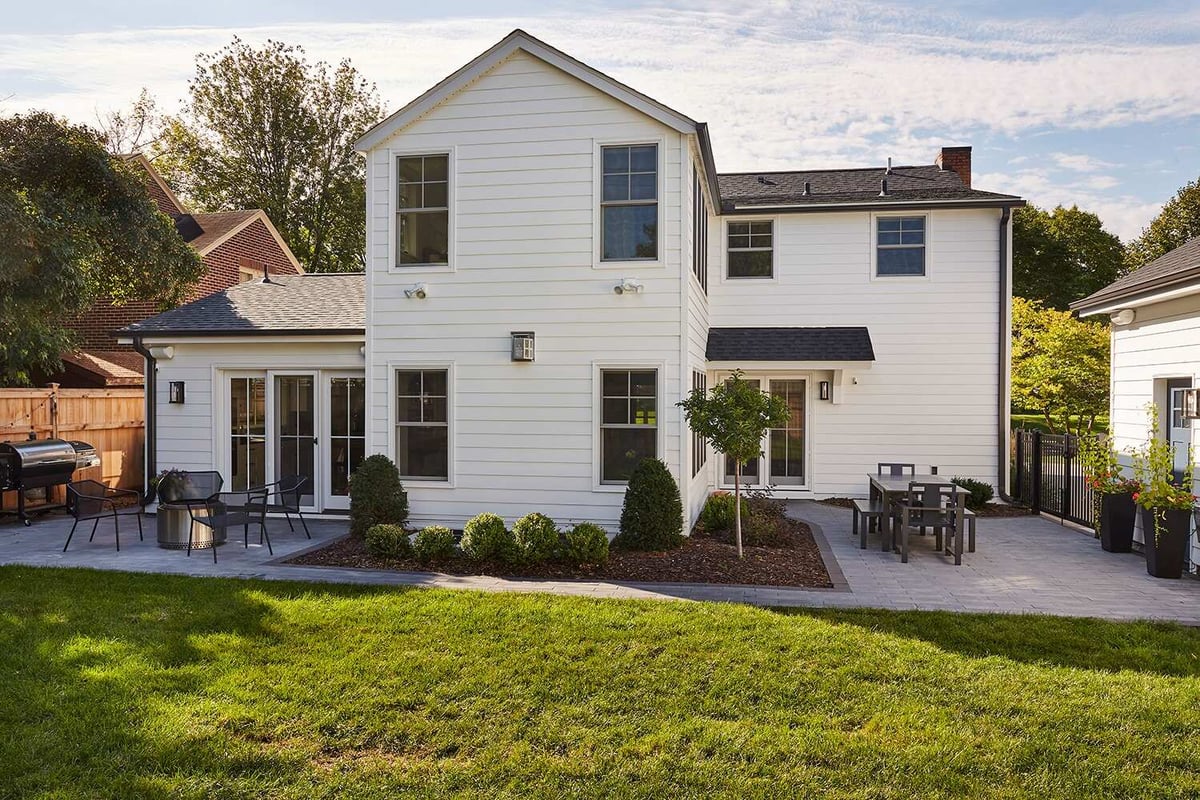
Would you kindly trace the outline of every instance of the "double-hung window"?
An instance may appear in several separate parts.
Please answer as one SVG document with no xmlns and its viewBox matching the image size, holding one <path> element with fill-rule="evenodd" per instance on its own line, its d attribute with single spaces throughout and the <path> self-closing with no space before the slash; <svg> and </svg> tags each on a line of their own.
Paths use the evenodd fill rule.
<svg viewBox="0 0 1200 800">
<path fill-rule="evenodd" d="M 769 220 L 740 222 L 730 221 L 727 228 L 727 277 L 732 278 L 773 278 L 773 221 Z"/>
<path fill-rule="evenodd" d="M 691 435 L 692 463 L 692 477 L 696 476 L 706 463 L 708 447 L 706 439 L 694 431 Z M 692 390 L 707 391 L 707 378 L 706 373 L 699 371 L 692 371 Z"/>
<path fill-rule="evenodd" d="M 703 188 L 698 173 L 694 179 L 692 212 L 693 216 L 693 262 L 692 269 L 702 289 L 707 293 L 708 273 L 707 253 L 708 245 L 708 219 Z"/>
<path fill-rule="evenodd" d="M 658 176 L 658 149 L 656 144 L 624 146 L 606 146 L 601 149 L 602 175 L 601 199 L 602 261 L 654 260 L 658 258 Z"/>
<path fill-rule="evenodd" d="M 401 369 L 396 372 L 397 397 L 396 402 L 396 461 L 402 479 L 445 481 L 449 479 L 448 371 L 444 369 Z"/>
<path fill-rule="evenodd" d="M 656 457 L 658 436 L 657 370 L 606 369 L 601 371 L 600 475 L 602 483 L 626 483 L 640 460 Z"/>
<path fill-rule="evenodd" d="M 398 178 L 396 212 L 397 217 L 396 262 L 398 266 L 419 265 L 447 265 L 449 261 L 449 156 L 445 154 L 402 156 L 397 159 Z"/>
<path fill-rule="evenodd" d="M 925 262 L 926 220 L 925 216 L 902 217 L 894 216 L 876 218 L 876 276 L 924 276 L 926 272 Z"/>
</svg>

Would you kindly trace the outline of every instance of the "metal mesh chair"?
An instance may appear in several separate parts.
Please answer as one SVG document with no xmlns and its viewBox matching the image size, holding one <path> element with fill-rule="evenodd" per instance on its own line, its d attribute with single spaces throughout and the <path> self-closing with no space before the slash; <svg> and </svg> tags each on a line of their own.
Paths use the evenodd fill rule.
<svg viewBox="0 0 1200 800">
<path fill-rule="evenodd" d="M 215 495 L 222 489 L 223 479 L 218 471 L 184 471 L 182 475 L 182 479 L 175 488 L 175 497 L 171 499 L 165 499 L 165 502 L 182 503 L 204 502 Z"/>
<path fill-rule="evenodd" d="M 267 486 L 243 491 L 223 492 L 208 498 L 202 503 L 189 503 L 188 508 L 192 523 L 189 527 L 187 553 L 190 558 L 196 524 L 210 528 L 213 532 L 212 550 L 215 564 L 217 559 L 218 530 L 227 532 L 230 527 L 243 526 L 244 546 L 248 548 L 248 530 L 251 525 L 260 526 L 260 536 L 265 538 L 269 553 L 273 554 L 265 520 L 267 502 L 270 491 Z"/>
<path fill-rule="evenodd" d="M 301 511 L 302 498 L 308 488 L 310 481 L 309 477 L 298 475 L 287 475 L 270 486 L 271 491 L 267 508 L 267 512 L 278 512 L 283 513 L 289 525 L 290 530 L 294 531 L 294 526 L 291 519 L 291 514 L 295 514 L 300 520 L 307 538 L 311 540 L 311 535 Z"/>
<path fill-rule="evenodd" d="M 93 541 L 99 522 L 103 519 L 109 518 L 113 520 L 117 551 L 120 552 L 119 535 L 119 519 L 123 516 L 135 516 L 138 524 L 139 540 L 144 540 L 142 523 L 143 501 L 140 493 L 133 490 L 114 489 L 94 480 L 82 480 L 69 483 L 67 487 L 67 508 L 75 520 L 63 549 L 65 553 L 80 521 L 95 520 L 89 541 Z M 118 504 L 118 500 L 130 500 L 134 501 L 133 505 Z"/>
</svg>

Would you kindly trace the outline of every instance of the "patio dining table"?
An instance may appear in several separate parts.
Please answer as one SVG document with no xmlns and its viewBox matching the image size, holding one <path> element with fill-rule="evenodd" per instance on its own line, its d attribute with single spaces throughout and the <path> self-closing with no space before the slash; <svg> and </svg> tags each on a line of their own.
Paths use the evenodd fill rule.
<svg viewBox="0 0 1200 800">
<path fill-rule="evenodd" d="M 941 485 L 952 485 L 952 479 L 946 476 L 931 474 L 897 475 L 887 474 L 881 475 L 868 473 L 870 485 L 870 500 L 880 501 L 885 512 L 881 525 L 886 523 L 888 536 L 885 542 L 893 540 L 893 522 L 891 513 L 886 513 L 894 499 L 907 494 L 911 483 Z M 964 506 L 960 505 L 956 521 L 956 530 L 961 530 L 965 522 Z M 955 491 L 959 494 L 970 494 L 966 489 L 960 487 Z"/>
</svg>

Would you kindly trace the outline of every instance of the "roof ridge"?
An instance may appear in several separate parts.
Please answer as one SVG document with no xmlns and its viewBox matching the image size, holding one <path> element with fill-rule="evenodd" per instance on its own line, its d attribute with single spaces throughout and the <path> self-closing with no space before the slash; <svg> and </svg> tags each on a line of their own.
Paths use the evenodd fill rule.
<svg viewBox="0 0 1200 800">
<path fill-rule="evenodd" d="M 718 177 L 728 177 L 745 175 L 749 176 L 756 175 L 774 175 L 822 172 L 858 172 L 886 170 L 887 166 L 874 166 L 872 167 L 837 168 L 825 168 L 785 170 L 744 171 L 738 172 L 718 172 Z M 940 169 L 936 164 L 913 164 L 911 165 L 893 165 L 890 169 L 894 171 L 900 169 L 925 169 L 929 168 Z"/>
</svg>

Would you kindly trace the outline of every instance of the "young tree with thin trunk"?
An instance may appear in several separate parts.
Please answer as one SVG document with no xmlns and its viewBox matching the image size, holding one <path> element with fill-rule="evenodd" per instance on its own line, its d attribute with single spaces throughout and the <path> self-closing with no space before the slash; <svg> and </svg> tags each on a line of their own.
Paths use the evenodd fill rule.
<svg viewBox="0 0 1200 800">
<path fill-rule="evenodd" d="M 682 408 L 691 430 L 706 439 L 717 452 L 734 460 L 735 520 L 735 535 L 738 557 L 743 557 L 741 518 L 741 473 L 743 464 L 762 455 L 762 441 L 768 430 L 785 426 L 790 416 L 787 404 L 782 400 L 763 392 L 752 383 L 743 379 L 739 369 L 728 379 L 715 387 L 707 394 L 704 389 L 694 389 L 686 399 L 676 404 Z"/>
</svg>

